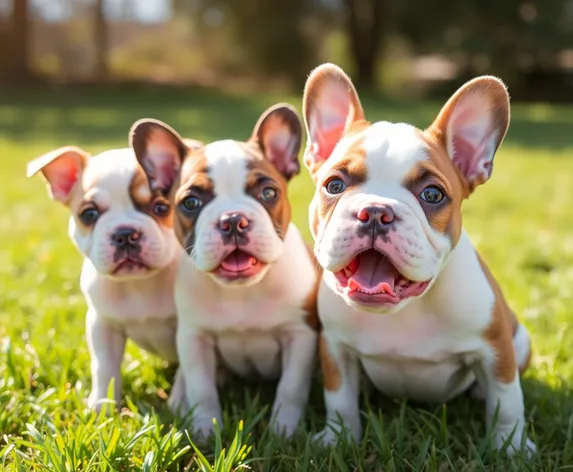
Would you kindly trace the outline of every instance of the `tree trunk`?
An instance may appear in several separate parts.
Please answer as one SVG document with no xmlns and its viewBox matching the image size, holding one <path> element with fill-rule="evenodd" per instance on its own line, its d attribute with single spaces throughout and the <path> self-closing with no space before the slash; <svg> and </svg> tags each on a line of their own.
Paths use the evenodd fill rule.
<svg viewBox="0 0 573 472">
<path fill-rule="evenodd" d="M 94 74 L 97 80 L 105 80 L 108 75 L 107 53 L 108 43 L 107 24 L 105 16 L 104 5 L 104 0 L 97 0 L 95 7 L 94 36 L 94 42 L 96 50 L 95 67 Z"/>
<path fill-rule="evenodd" d="M 9 78 L 21 81 L 26 81 L 32 79 L 32 74 L 29 65 L 29 50 L 30 46 L 29 35 L 30 26 L 29 17 L 29 4 L 28 0 L 13 0 L 13 7 L 10 28 L 10 36 L 9 53 L 11 65 L 11 69 L 8 73 Z"/>
<path fill-rule="evenodd" d="M 347 27 L 349 36 L 351 52 L 356 68 L 356 81 L 357 85 L 370 88 L 374 86 L 376 77 L 376 64 L 379 54 L 382 36 L 382 20 L 383 8 L 385 0 L 345 0 L 347 11 Z"/>
</svg>

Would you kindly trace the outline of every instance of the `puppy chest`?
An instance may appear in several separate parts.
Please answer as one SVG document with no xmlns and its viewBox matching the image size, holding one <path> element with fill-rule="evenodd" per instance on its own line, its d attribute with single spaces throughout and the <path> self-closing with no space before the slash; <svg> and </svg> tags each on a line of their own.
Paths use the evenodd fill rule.
<svg viewBox="0 0 573 472">
<path fill-rule="evenodd" d="M 141 348 L 158 356 L 169 361 L 177 361 L 176 343 L 175 339 L 177 324 L 177 320 L 174 316 L 168 319 L 162 320 L 132 321 L 125 324 L 125 332 L 128 338 L 130 339 Z"/>
<path fill-rule="evenodd" d="M 409 360 L 410 361 L 398 360 L 376 359 L 364 357 L 360 359 L 365 373 L 377 390 L 392 398 L 403 398 L 415 401 L 435 403 L 444 402 L 464 391 L 474 382 L 474 376 L 469 366 L 465 365 L 460 359 L 452 359 L 437 363 L 433 362 Z"/>
<path fill-rule="evenodd" d="M 216 347 L 220 362 L 235 373 L 241 376 L 259 376 L 265 378 L 275 378 L 280 375 L 282 362 L 281 363 L 282 346 L 280 335 L 276 333 L 255 331 L 248 331 L 240 333 L 231 333 L 221 334 L 216 337 Z"/>
</svg>

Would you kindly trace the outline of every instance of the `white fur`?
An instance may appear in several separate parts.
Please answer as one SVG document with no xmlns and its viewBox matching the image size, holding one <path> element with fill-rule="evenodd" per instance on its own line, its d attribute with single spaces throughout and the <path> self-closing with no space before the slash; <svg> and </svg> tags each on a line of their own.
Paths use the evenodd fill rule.
<svg viewBox="0 0 573 472">
<path fill-rule="evenodd" d="M 304 302 L 316 286 L 316 270 L 298 228 L 290 223 L 283 242 L 277 235 L 269 215 L 259 202 L 245 193 L 247 155 L 234 141 L 223 141 L 207 145 L 205 151 L 216 196 L 202 211 L 197 221 L 195 250 L 191 256 L 182 257 L 175 287 L 178 321 L 177 346 L 185 387 L 185 397 L 171 403 L 171 408 L 183 414 L 193 408 L 193 429 L 203 437 L 213 432 L 213 417 L 222 428 L 222 415 L 216 383 L 217 366 L 220 362 L 237 374 L 243 376 L 254 375 L 279 381 L 272 410 L 274 430 L 289 435 L 294 431 L 301 417 L 308 397 L 316 351 L 317 334 L 305 322 Z M 259 259 L 268 262 L 267 269 L 253 283 L 231 286 L 219 282 L 209 271 L 217 267 L 226 249 L 216 228 L 221 214 L 229 211 L 243 211 L 252 221 L 253 227 L 249 234 L 250 244 L 246 249 Z"/>
<path fill-rule="evenodd" d="M 175 345 L 176 317 L 173 290 L 179 255 L 182 251 L 171 229 L 160 226 L 149 216 L 137 211 L 129 197 L 129 186 L 138 164 L 131 149 L 116 149 L 90 158 L 82 177 L 83 183 L 92 182 L 90 193 L 86 198 L 95 200 L 104 212 L 91 231 L 84 235 L 77 226 L 74 217 L 70 218 L 69 235 L 85 258 L 82 269 L 80 285 L 88 306 L 86 322 L 86 333 L 91 360 L 92 389 L 89 398 L 89 405 L 99 411 L 107 395 L 110 382 L 114 381 L 113 401 L 119 402 L 121 391 L 121 379 L 120 368 L 127 339 L 131 339 L 141 347 L 169 361 L 177 361 Z M 119 226 L 134 226 L 142 232 L 142 258 L 153 268 L 150 272 L 133 277 L 127 276 L 111 276 L 113 248 L 109 238 Z"/>
</svg>

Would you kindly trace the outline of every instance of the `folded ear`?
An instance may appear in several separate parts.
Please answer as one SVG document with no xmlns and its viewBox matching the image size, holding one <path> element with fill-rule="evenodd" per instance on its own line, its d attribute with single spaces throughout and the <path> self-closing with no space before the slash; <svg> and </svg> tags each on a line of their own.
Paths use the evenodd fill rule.
<svg viewBox="0 0 573 472">
<path fill-rule="evenodd" d="M 447 151 L 449 156 L 468 185 L 468 191 L 472 191 L 479 185 L 487 181 L 492 173 L 494 156 L 505 136 L 509 125 L 510 115 L 509 95 L 505 86 L 500 79 L 490 76 L 482 76 L 468 82 L 457 91 L 444 106 L 428 131 L 440 140 Z"/>
<path fill-rule="evenodd" d="M 300 117 L 293 107 L 284 103 L 279 103 L 266 110 L 261 116 L 254 127 L 251 140 L 257 142 L 265 155 L 285 177 L 288 181 L 300 172 L 300 166 L 298 160 L 298 154 L 300 150 L 302 137 L 302 125 Z"/>
<path fill-rule="evenodd" d="M 192 140 L 183 140 L 178 133 L 166 124 L 160 121 L 151 119 L 143 119 L 134 123 L 130 132 L 130 144 L 133 149 L 138 160 L 147 175 L 152 191 L 158 190 L 165 195 L 169 193 L 177 176 L 182 163 L 190 149 L 186 143 L 193 144 Z M 195 142 L 197 147 L 200 147 L 200 142 Z"/>
<path fill-rule="evenodd" d="M 303 101 L 303 113 L 307 134 L 307 145 L 304 157 L 305 164 L 311 172 L 315 172 L 331 155 L 336 145 L 346 131 L 353 122 L 364 119 L 364 112 L 356 91 L 351 80 L 340 67 L 327 63 L 317 67 L 310 73 L 305 86 Z"/>
<path fill-rule="evenodd" d="M 78 181 L 85 166 L 89 155 L 87 152 L 78 147 L 72 146 L 66 146 L 51 151 L 31 161 L 27 165 L 27 177 L 31 177 L 39 172 L 41 172 L 44 179 L 47 183 L 48 191 L 50 197 L 64 204 L 68 204 L 71 192 Z"/>
</svg>

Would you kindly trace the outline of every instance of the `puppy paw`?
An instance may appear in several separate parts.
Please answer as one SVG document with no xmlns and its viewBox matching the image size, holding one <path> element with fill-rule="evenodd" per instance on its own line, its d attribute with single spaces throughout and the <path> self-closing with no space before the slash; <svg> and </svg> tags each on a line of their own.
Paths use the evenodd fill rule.
<svg viewBox="0 0 573 472">
<path fill-rule="evenodd" d="M 327 427 L 318 433 L 314 434 L 311 438 L 312 441 L 321 444 L 326 447 L 330 447 L 335 446 L 338 441 L 340 436 L 340 432 L 332 429 L 329 427 Z"/>
<path fill-rule="evenodd" d="M 507 445 L 506 454 L 511 457 L 521 452 L 529 459 L 537 452 L 537 448 L 534 442 L 527 438 L 526 439 L 522 450 L 522 435 L 517 433 L 513 435 L 510 445 Z M 511 433 L 498 432 L 495 436 L 495 443 L 496 449 L 501 450 L 504 446 Z"/>
<path fill-rule="evenodd" d="M 475 383 L 470 389 L 469 393 L 472 398 L 477 400 L 480 401 L 485 401 L 486 396 L 484 388 L 478 383 Z"/>
<path fill-rule="evenodd" d="M 202 444 L 206 442 L 214 435 L 215 431 L 215 425 L 212 418 L 203 417 L 205 418 L 193 420 L 191 430 L 191 437 L 193 441 L 197 443 Z M 217 421 L 220 430 L 222 431 L 223 427 L 220 421 Z"/>
<path fill-rule="evenodd" d="M 273 423 L 272 425 L 274 433 L 278 435 L 283 435 L 288 438 L 294 433 L 299 423 L 302 413 L 302 408 L 296 405 L 283 404 L 274 409 L 275 413 L 273 415 Z"/>
</svg>

